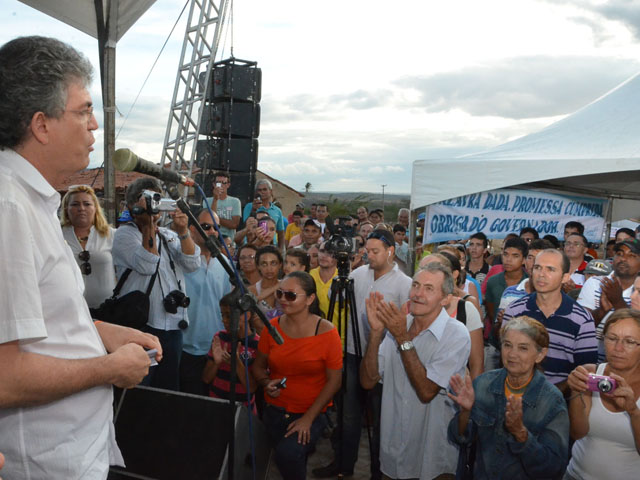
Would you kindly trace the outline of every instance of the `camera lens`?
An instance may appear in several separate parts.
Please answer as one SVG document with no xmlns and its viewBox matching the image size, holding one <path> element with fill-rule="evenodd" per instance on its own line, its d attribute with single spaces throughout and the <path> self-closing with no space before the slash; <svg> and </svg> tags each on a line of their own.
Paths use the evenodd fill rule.
<svg viewBox="0 0 640 480">
<path fill-rule="evenodd" d="M 607 379 L 601 379 L 598 383 L 598 389 L 600 392 L 607 393 L 611 391 L 612 390 L 612 386 L 611 382 Z"/>
</svg>

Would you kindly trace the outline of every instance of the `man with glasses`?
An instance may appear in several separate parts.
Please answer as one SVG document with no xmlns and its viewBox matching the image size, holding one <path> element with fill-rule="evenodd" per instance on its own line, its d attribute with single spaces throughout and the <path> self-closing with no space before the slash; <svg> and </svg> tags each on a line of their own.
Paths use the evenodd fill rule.
<svg viewBox="0 0 640 480">
<path fill-rule="evenodd" d="M 569 280 L 563 286 L 565 292 L 568 292 L 576 288 L 581 288 L 585 281 L 584 271 L 587 265 L 584 256 L 588 248 L 588 243 L 586 238 L 583 234 L 573 233 L 566 238 L 564 244 L 564 251 L 570 261 L 570 269 L 571 275 Z"/>
<path fill-rule="evenodd" d="M 606 320 L 615 309 L 629 308 L 634 280 L 640 271 L 640 240 L 626 240 L 615 245 L 615 251 L 613 261 L 613 272 L 606 276 L 598 276 L 590 278 L 585 282 L 578 297 L 578 303 L 591 311 L 599 334 L 603 330 Z M 604 345 L 599 341 L 599 357 L 604 362 Z"/>
<path fill-rule="evenodd" d="M 213 197 L 206 198 L 212 211 L 216 213 L 220 220 L 220 231 L 229 238 L 234 239 L 237 228 L 240 222 L 241 214 L 241 203 L 238 198 L 228 195 L 228 190 L 230 186 L 230 177 L 229 173 L 223 171 L 219 171 L 214 174 L 213 191 Z"/>
<path fill-rule="evenodd" d="M 190 234 L 196 244 L 200 248 L 201 262 L 197 270 L 185 274 L 185 286 L 190 298 L 190 303 L 188 307 L 189 325 L 184 331 L 182 352 L 180 362 L 180 391 L 200 395 L 208 395 L 208 387 L 202 380 L 202 376 L 213 337 L 218 332 L 224 329 L 220 307 L 219 303 L 223 296 L 231 291 L 231 284 L 224 268 L 218 258 L 212 258 L 211 253 L 205 245 L 205 241 L 192 223 L 189 227 Z M 218 232 L 214 229 L 212 217 L 207 209 L 203 208 L 194 213 L 200 225 L 208 236 L 218 237 Z M 218 218 L 214 211 L 214 218 L 217 223 Z M 227 261 L 225 256 L 222 261 Z"/>
<path fill-rule="evenodd" d="M 545 377 L 565 394 L 569 391 L 566 381 L 570 372 L 577 366 L 589 363 L 597 363 L 597 343 L 595 335 L 595 326 L 590 313 L 584 308 L 562 292 L 562 284 L 569 279 L 569 260 L 565 254 L 555 249 L 546 249 L 539 253 L 534 260 L 531 279 L 535 292 L 511 303 L 505 310 L 502 323 L 503 326 L 512 319 L 524 315 L 539 321 L 547 328 L 549 335 L 549 351 L 542 363 Z"/>
<path fill-rule="evenodd" d="M 93 323 L 83 294 L 84 286 L 81 273 L 69 247 L 65 242 L 57 215 L 61 198 L 52 185 L 61 185 L 67 177 L 87 167 L 98 124 L 93 112 L 92 100 L 88 89 L 92 79 L 92 66 L 86 58 L 70 46 L 52 38 L 33 36 L 12 40 L 0 48 L 0 264 L 3 282 L 0 294 L 0 450 L 7 456 L 3 472 L 6 479 L 105 479 L 110 463 L 123 466 L 123 459 L 114 440 L 112 384 L 124 388 L 132 388 L 146 375 L 151 359 L 144 349 L 158 348 L 157 361 L 162 360 L 162 350 L 156 338 L 138 331 L 102 322 Z"/>
<path fill-rule="evenodd" d="M 335 477 L 339 473 L 352 474 L 357 459 L 362 425 L 362 413 L 368 403 L 373 421 L 373 435 L 371 449 L 371 470 L 372 478 L 380 478 L 379 448 L 380 444 L 380 408 L 382 388 L 380 383 L 369 392 L 363 389 L 359 381 L 359 369 L 361 358 L 357 356 L 351 326 L 347 324 L 347 354 L 345 360 L 346 390 L 339 400 L 344 402 L 343 418 L 344 434 L 335 429 L 332 436 L 332 445 L 336 459 L 327 466 L 313 470 L 314 476 L 321 478 Z M 400 308 L 408 301 L 412 280 L 400 270 L 394 260 L 395 252 L 395 240 L 393 234 L 385 230 L 374 230 L 367 238 L 365 246 L 369 263 L 354 270 L 349 276 L 353 280 L 359 333 L 360 355 L 365 354 L 370 332 L 365 303 L 371 293 L 378 292 L 383 296 L 385 302 L 392 302 Z M 342 465 L 337 464 L 337 453 L 340 445 L 342 441 Z"/>
</svg>

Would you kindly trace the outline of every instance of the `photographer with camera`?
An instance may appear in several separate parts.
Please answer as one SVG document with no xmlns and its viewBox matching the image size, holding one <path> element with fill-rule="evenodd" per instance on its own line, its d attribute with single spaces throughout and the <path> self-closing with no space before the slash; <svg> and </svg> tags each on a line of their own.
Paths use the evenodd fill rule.
<svg viewBox="0 0 640 480">
<path fill-rule="evenodd" d="M 569 406 L 570 433 L 575 442 L 572 449 L 572 457 L 564 478 L 569 480 L 582 479 L 636 478 L 640 469 L 640 312 L 632 309 L 618 309 L 610 316 L 604 327 L 604 345 L 607 362 L 599 365 L 589 364 L 576 367 L 568 377 L 568 384 L 572 394 Z"/>
<path fill-rule="evenodd" d="M 142 176 L 129 185 L 126 192 L 126 201 L 133 220 L 122 225 L 115 233 L 112 254 L 117 276 L 128 275 L 119 295 L 123 295 L 136 290 L 145 291 L 153 281 L 149 297 L 149 317 L 144 331 L 157 335 L 164 350 L 164 360 L 153 368 L 142 383 L 154 387 L 177 391 L 179 387 L 179 367 L 183 343 L 183 331 L 189 325 L 187 310 L 189 299 L 185 291 L 184 272 L 194 272 L 200 265 L 200 249 L 194 242 L 189 233 L 187 215 L 178 210 L 170 212 L 173 230 L 158 226 L 160 212 L 157 207 L 161 185 L 156 179 Z"/>
</svg>

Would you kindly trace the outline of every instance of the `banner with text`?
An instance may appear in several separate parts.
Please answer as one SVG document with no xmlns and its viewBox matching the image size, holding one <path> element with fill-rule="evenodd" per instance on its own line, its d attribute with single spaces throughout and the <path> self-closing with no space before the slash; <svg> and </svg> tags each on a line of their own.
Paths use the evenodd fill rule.
<svg viewBox="0 0 640 480">
<path fill-rule="evenodd" d="M 468 195 L 440 202 L 428 207 L 425 225 L 424 242 L 430 243 L 467 238 L 474 233 L 481 231 L 490 239 L 504 238 L 508 233 L 518 233 L 523 227 L 534 227 L 541 237 L 550 234 L 563 241 L 564 225 L 569 221 L 579 221 L 585 226 L 584 234 L 590 242 L 601 243 L 605 220 L 607 200 L 594 198 L 570 196 L 533 191 L 504 189 Z"/>
</svg>

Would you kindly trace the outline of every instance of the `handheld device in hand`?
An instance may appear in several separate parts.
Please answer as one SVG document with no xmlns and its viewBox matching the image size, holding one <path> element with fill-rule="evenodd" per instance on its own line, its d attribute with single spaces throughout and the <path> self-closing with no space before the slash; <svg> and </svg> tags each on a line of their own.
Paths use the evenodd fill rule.
<svg viewBox="0 0 640 480">
<path fill-rule="evenodd" d="M 276 383 L 276 388 L 281 389 L 287 388 L 286 387 L 286 383 L 287 379 L 285 376 L 277 385 Z"/>
<path fill-rule="evenodd" d="M 267 234 L 268 230 L 268 222 L 264 220 L 262 220 L 258 222 L 258 226 L 263 230 L 264 234 Z"/>
<path fill-rule="evenodd" d="M 589 374 L 587 382 L 587 389 L 591 391 L 605 393 L 609 393 L 617 388 L 617 381 L 611 377 L 607 376 L 593 374 Z"/>
<path fill-rule="evenodd" d="M 157 349 L 151 349 L 146 352 L 149 357 L 151 361 L 151 362 L 150 366 L 154 366 L 158 365 L 158 362 L 156 360 Z"/>
</svg>

